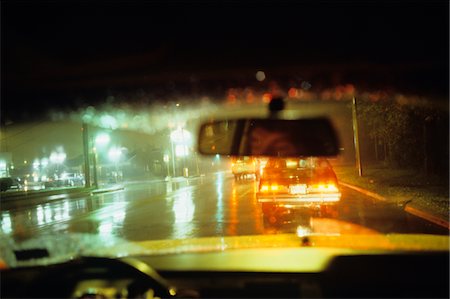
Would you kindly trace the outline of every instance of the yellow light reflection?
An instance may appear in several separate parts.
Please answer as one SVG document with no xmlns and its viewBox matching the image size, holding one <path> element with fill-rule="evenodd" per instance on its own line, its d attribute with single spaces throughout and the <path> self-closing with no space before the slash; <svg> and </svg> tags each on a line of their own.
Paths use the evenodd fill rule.
<svg viewBox="0 0 450 299">
<path fill-rule="evenodd" d="M 235 235 L 237 234 L 238 214 L 238 207 L 239 201 L 238 203 L 236 192 L 236 187 L 237 186 L 233 185 L 230 210 L 230 223 L 227 230 L 228 235 Z"/>
<path fill-rule="evenodd" d="M 251 209 L 253 212 L 254 224 L 255 222 L 255 228 L 256 232 L 261 233 L 265 232 L 264 231 L 264 226 L 261 215 L 261 211 L 260 204 L 257 199 L 256 194 L 258 192 L 258 188 L 259 182 L 255 180 L 253 183 L 253 190 L 251 204 Z"/>
</svg>

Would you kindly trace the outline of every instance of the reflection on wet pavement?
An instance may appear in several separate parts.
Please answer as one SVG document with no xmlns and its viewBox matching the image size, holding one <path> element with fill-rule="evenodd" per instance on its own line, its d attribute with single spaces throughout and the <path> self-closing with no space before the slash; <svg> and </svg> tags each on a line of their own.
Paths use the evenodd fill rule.
<svg viewBox="0 0 450 299">
<path fill-rule="evenodd" d="M 235 181 L 228 173 L 219 173 L 211 177 L 181 179 L 177 181 L 137 182 L 126 185 L 124 190 L 73 199 L 66 198 L 23 208 L 9 208 L 4 204 L 0 216 L 1 233 L 19 239 L 26 239 L 39 235 L 62 233 L 91 233 L 134 240 L 178 239 L 198 237 L 288 233 L 306 234 L 393 233 L 421 233 L 448 234 L 448 231 L 406 213 L 396 206 L 374 201 L 354 191 L 343 188 L 341 201 L 334 209 L 306 208 L 293 211 L 287 210 L 276 215 L 275 219 L 263 217 L 261 208 L 256 198 L 257 182 L 253 179 Z"/>
</svg>

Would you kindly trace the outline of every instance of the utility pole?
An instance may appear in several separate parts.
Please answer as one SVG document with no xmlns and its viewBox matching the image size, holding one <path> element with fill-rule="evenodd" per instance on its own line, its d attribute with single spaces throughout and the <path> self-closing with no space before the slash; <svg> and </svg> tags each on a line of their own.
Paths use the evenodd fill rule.
<svg viewBox="0 0 450 299">
<path fill-rule="evenodd" d="M 172 171 L 173 169 L 172 173 L 173 177 L 176 177 L 176 171 L 175 160 L 176 158 L 174 150 L 174 145 L 172 140 L 171 138 L 171 143 L 172 159 Z"/>
<path fill-rule="evenodd" d="M 95 148 L 94 147 L 93 158 L 93 172 L 94 186 L 97 190 L 98 188 L 98 184 L 97 167 L 97 153 Z"/>
<path fill-rule="evenodd" d="M 359 176 L 362 177 L 363 175 L 360 152 L 359 133 L 358 129 L 357 112 L 357 108 L 356 99 L 357 98 L 353 97 L 352 106 L 352 114 L 353 128 L 354 140 L 355 150 L 356 162 L 356 166 L 358 169 Z"/>
<path fill-rule="evenodd" d="M 91 187 L 90 174 L 89 151 L 89 144 L 88 129 L 88 125 L 84 122 L 82 125 L 82 135 L 83 145 L 84 165 L 85 186 L 86 187 Z"/>
</svg>

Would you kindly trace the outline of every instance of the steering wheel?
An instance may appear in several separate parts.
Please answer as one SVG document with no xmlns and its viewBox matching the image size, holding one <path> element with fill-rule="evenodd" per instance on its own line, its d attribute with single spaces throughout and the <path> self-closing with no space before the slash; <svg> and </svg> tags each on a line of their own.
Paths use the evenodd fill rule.
<svg viewBox="0 0 450 299">
<path fill-rule="evenodd" d="M 176 296 L 176 290 L 172 287 L 153 269 L 145 263 L 135 258 L 129 258 L 117 259 L 94 257 L 81 257 L 72 261 L 62 264 L 47 266 L 45 274 L 41 276 L 30 290 L 33 297 L 58 298 L 147 298 L 153 297 L 170 298 Z M 94 281 L 96 286 L 91 286 Z"/>
</svg>

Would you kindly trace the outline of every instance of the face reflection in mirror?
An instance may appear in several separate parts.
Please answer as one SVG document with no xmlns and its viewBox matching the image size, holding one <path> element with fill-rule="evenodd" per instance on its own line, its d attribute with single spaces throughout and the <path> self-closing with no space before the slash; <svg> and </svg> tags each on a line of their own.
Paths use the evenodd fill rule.
<svg viewBox="0 0 450 299">
<path fill-rule="evenodd" d="M 272 130 L 265 128 L 260 127 L 256 127 L 251 130 L 250 143 L 250 150 L 252 155 L 260 156 L 269 155 L 274 155 L 275 152 L 280 156 L 297 156 L 297 149 L 295 145 L 291 142 L 291 138 L 289 133 L 276 130 Z"/>
</svg>

